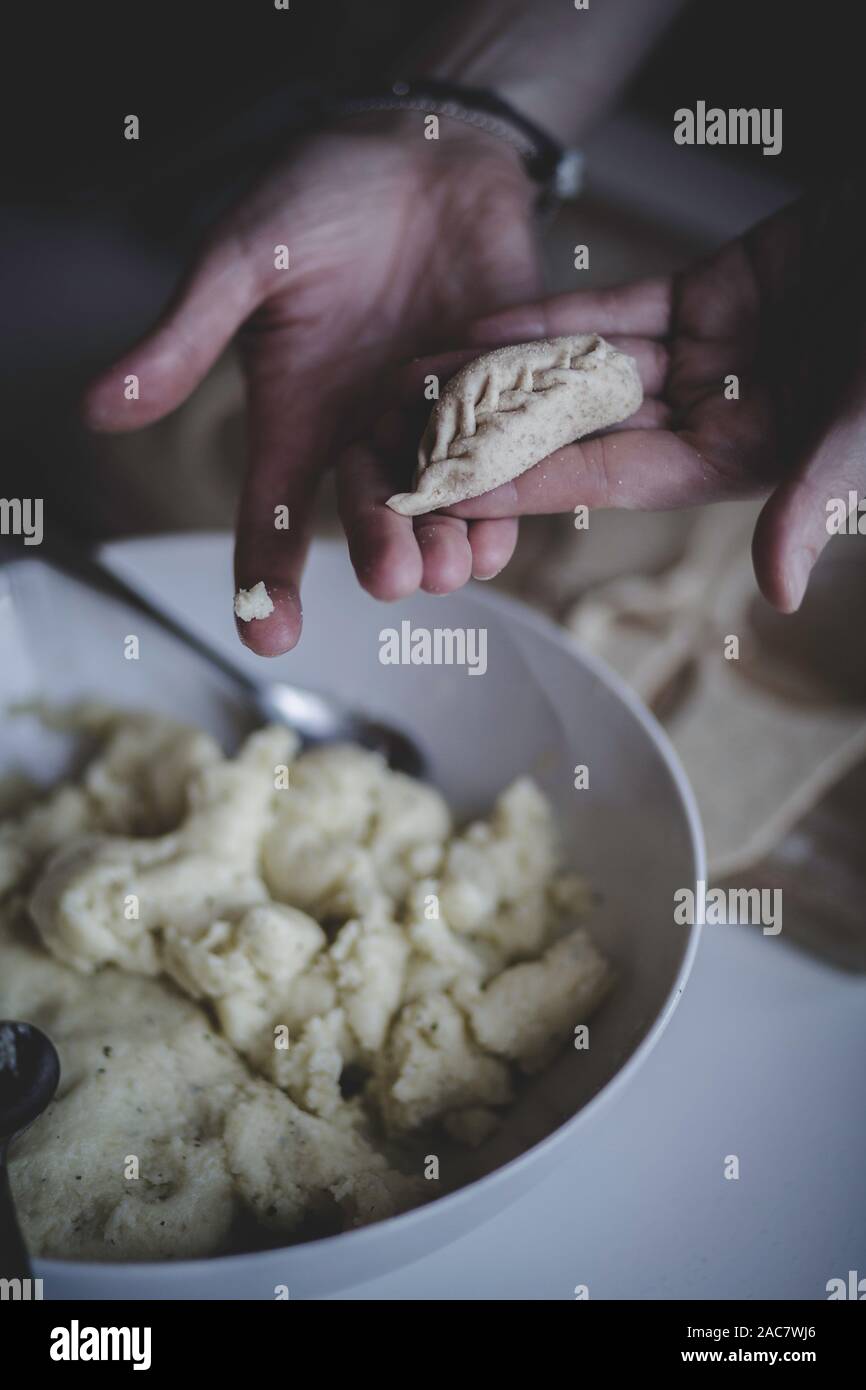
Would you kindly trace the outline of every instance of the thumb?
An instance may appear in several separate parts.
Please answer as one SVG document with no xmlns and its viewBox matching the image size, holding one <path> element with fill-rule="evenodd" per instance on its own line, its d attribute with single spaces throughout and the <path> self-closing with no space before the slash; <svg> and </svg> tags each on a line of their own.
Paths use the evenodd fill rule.
<svg viewBox="0 0 866 1390">
<path fill-rule="evenodd" d="M 158 323 L 141 341 L 90 384 L 81 403 L 84 423 L 95 431 L 120 432 L 133 431 L 158 420 L 182 404 L 206 374 L 244 320 L 252 313 L 261 296 L 253 265 L 233 237 L 225 237 L 204 252 Z"/>
<path fill-rule="evenodd" d="M 774 491 L 760 514 L 753 539 L 753 562 L 760 589 L 769 602 L 782 612 L 795 612 L 802 602 L 812 569 L 831 536 L 840 528 L 832 523 L 834 515 L 847 515 L 850 492 L 862 497 L 866 492 L 866 411 L 862 408 L 829 428 L 797 473 Z M 835 509 L 827 505 L 835 500 Z"/>
</svg>

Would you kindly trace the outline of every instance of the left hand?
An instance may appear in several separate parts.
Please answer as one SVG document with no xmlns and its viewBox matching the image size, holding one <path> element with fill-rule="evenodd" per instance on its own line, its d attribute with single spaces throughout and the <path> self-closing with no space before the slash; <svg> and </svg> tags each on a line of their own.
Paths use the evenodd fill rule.
<svg viewBox="0 0 866 1390">
<path fill-rule="evenodd" d="M 492 137 L 443 117 L 438 141 L 426 140 L 420 114 L 389 113 L 350 121 L 306 139 L 216 228 L 176 300 L 153 331 L 92 385 L 85 400 L 85 417 L 94 429 L 131 430 L 159 419 L 182 404 L 238 329 L 248 392 L 248 464 L 237 531 L 236 583 L 246 588 L 263 579 L 277 607 L 268 618 L 238 626 L 242 639 L 259 654 L 274 655 L 295 646 L 301 629 L 300 579 L 308 541 L 308 518 L 318 479 L 363 418 L 386 367 L 456 337 L 466 320 L 538 292 L 537 268 L 532 223 L 534 189 L 514 152 Z M 439 593 L 503 566 L 516 543 L 516 522 L 420 517 L 414 525 L 375 504 L 379 482 L 360 459 L 344 468 L 340 501 L 360 582 L 381 597 L 396 598 L 419 587 Z M 122 385 L 130 373 L 141 380 L 140 400 L 126 401 Z M 289 507 L 290 530 L 274 529 L 275 506 Z M 289 246 L 289 269 L 275 270 L 274 247 Z"/>
</svg>

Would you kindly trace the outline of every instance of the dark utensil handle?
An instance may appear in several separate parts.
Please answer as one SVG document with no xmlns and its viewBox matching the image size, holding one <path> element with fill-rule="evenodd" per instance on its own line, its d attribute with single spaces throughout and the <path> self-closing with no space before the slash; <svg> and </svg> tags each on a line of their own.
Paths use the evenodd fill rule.
<svg viewBox="0 0 866 1390">
<path fill-rule="evenodd" d="M 7 1157 L 8 1145 L 4 1142 L 0 1147 L 0 1277 L 7 1279 L 29 1279 L 31 1275 L 30 1259 L 18 1223 L 8 1177 Z"/>
</svg>

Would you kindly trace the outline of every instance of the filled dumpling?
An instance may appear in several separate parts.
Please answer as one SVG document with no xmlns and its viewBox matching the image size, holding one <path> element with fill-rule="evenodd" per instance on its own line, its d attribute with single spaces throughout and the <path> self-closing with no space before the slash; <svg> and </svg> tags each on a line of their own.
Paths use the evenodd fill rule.
<svg viewBox="0 0 866 1390">
<path fill-rule="evenodd" d="M 414 492 L 397 494 L 388 499 L 388 506 L 406 516 L 421 514 L 480 495 L 516 477 L 559 448 L 586 435 L 625 420 L 637 410 L 644 397 L 635 361 L 594 334 L 542 340 L 498 348 L 468 363 L 449 380 L 434 407 L 419 447 Z"/>
</svg>

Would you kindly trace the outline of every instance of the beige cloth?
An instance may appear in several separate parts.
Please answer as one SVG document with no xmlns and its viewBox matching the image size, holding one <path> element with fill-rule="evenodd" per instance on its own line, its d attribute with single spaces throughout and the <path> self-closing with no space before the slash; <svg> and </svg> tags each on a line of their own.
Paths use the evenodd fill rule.
<svg viewBox="0 0 866 1390">
<path fill-rule="evenodd" d="M 839 606 L 845 603 L 842 578 L 819 584 L 799 617 L 787 619 L 773 613 L 757 593 L 749 552 L 758 503 L 736 503 L 708 508 L 694 520 L 683 557 L 656 577 L 630 576 L 593 587 L 569 613 L 566 626 L 616 668 L 662 716 L 696 790 L 705 827 L 710 871 L 714 877 L 744 870 L 768 853 L 802 814 L 866 751 L 866 692 L 855 669 L 847 666 L 835 682 L 814 652 L 814 635 L 838 623 Z"/>
</svg>

